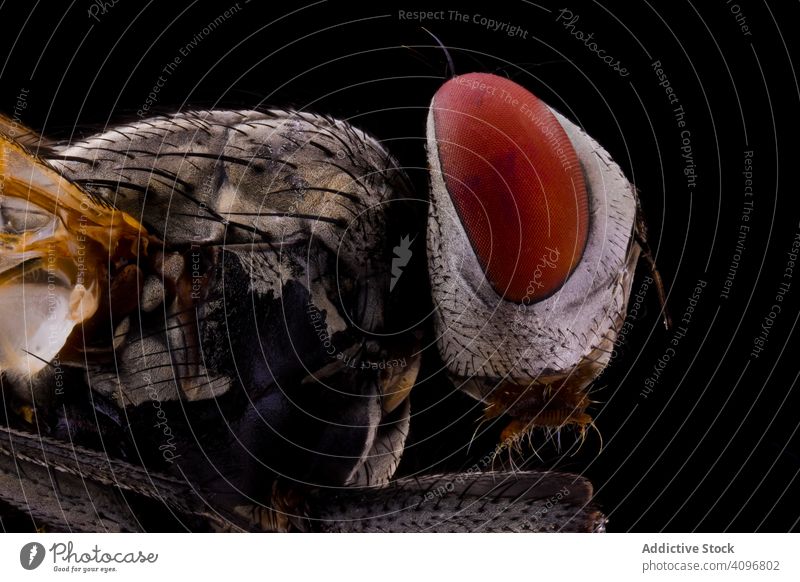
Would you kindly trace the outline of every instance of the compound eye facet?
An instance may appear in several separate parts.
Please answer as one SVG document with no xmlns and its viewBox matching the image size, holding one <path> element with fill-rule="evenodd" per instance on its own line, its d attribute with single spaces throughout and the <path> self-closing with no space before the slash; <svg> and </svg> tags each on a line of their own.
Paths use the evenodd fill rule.
<svg viewBox="0 0 800 582">
<path fill-rule="evenodd" d="M 565 283 L 581 259 L 588 236 L 589 216 L 588 197 L 583 175 L 576 153 L 564 130 L 547 105 L 525 89 L 508 79 L 488 74 L 474 73 L 453 78 L 443 85 L 436 94 L 431 105 L 435 138 L 444 184 L 487 278 L 496 292 L 507 301 L 533 303 L 549 297 Z"/>
</svg>

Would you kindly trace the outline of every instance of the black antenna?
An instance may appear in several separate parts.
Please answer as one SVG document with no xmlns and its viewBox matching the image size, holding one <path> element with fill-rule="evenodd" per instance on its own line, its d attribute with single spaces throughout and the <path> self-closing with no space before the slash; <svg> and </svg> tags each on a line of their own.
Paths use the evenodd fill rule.
<svg viewBox="0 0 800 582">
<path fill-rule="evenodd" d="M 424 31 L 432 37 L 444 52 L 446 56 L 448 67 L 448 79 L 456 76 L 455 68 L 450 54 L 448 50 L 445 46 L 439 39 L 439 38 L 430 31 L 424 27 L 421 27 Z"/>
</svg>

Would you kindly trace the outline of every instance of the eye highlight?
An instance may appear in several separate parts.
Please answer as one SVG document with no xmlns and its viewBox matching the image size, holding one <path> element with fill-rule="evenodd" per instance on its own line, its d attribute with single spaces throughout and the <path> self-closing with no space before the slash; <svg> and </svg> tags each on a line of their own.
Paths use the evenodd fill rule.
<svg viewBox="0 0 800 582">
<path fill-rule="evenodd" d="M 512 81 L 489 74 L 474 73 L 453 78 L 438 90 L 431 104 L 436 143 L 444 184 L 482 267 L 494 290 L 507 301 L 533 303 L 549 297 L 564 284 L 581 259 L 588 238 L 589 210 L 587 190 L 576 153 L 564 130 L 548 107 L 534 95 Z"/>
</svg>

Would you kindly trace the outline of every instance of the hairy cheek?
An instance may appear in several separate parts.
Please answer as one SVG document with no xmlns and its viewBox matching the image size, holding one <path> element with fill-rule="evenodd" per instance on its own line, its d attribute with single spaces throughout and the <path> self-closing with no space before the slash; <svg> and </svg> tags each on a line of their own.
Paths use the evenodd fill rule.
<svg viewBox="0 0 800 582">
<path fill-rule="evenodd" d="M 449 81 L 437 92 L 432 103 L 435 137 L 443 181 L 477 257 L 495 291 L 507 300 L 516 302 L 541 300 L 555 292 L 562 286 L 580 261 L 588 235 L 588 198 L 582 172 L 574 149 L 563 129 L 547 106 L 527 90 L 507 79 L 485 74 L 468 74 Z"/>
</svg>

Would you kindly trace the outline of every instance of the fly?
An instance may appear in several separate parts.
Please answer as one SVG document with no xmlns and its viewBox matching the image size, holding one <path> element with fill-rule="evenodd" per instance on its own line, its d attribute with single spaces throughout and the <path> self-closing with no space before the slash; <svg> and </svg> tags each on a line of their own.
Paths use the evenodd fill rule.
<svg viewBox="0 0 800 582">
<path fill-rule="evenodd" d="M 449 80 L 432 100 L 426 127 L 431 183 L 427 225 L 414 223 L 408 177 L 378 141 L 344 121 L 294 110 L 189 111 L 124 125 L 72 144 L 53 144 L 30 132 L 10 134 L 11 119 L 0 119 L 0 309 L 3 313 L 0 358 L 4 395 L 15 403 L 0 437 L 0 497 L 19 507 L 28 498 L 32 515 L 52 528 L 139 530 L 162 503 L 181 527 L 198 530 L 341 531 L 464 531 L 475 527 L 476 502 L 491 501 L 503 510 L 485 514 L 484 531 L 601 531 L 606 521 L 593 502 L 591 484 L 579 475 L 543 472 L 475 472 L 396 479 L 411 423 L 410 398 L 422 366 L 424 338 L 430 336 L 454 386 L 484 403 L 486 418 L 507 418 L 503 441 L 514 442 L 536 430 L 584 429 L 591 424 L 589 384 L 606 366 L 625 312 L 633 274 L 645 245 L 637 227 L 637 193 L 601 145 L 513 81 L 474 73 Z M 57 513 L 48 511 L 41 477 L 54 469 L 61 490 L 78 491 Z M 390 234 L 408 223 L 426 234 L 426 269 L 412 268 L 413 228 L 397 239 Z M 431 324 L 405 321 L 408 303 L 429 300 L 434 307 Z M 83 493 L 103 499 L 104 516 L 87 513 Z M 69 374 L 61 394 L 54 391 L 55 366 Z M 36 477 L 36 487 L 18 479 L 17 462 Z M 392 293 L 401 277 L 409 278 L 403 293 Z M 114 450 L 111 465 L 97 450 Z M 114 499 L 113 488 L 125 495 L 127 506 Z M 76 473 L 89 485 L 81 494 Z M 407 296 L 429 289 L 431 298 Z"/>
</svg>

